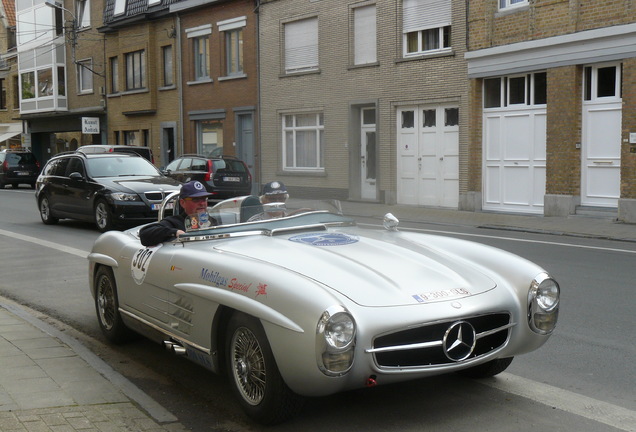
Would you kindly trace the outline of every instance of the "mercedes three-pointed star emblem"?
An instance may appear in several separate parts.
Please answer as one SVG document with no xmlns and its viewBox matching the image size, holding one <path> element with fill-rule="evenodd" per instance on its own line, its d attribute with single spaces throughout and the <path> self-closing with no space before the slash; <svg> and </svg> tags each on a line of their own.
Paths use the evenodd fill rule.
<svg viewBox="0 0 636 432">
<path fill-rule="evenodd" d="M 474 328 L 469 322 L 463 321 L 457 321 L 450 326 L 446 332 L 443 339 L 443 350 L 448 359 L 458 362 L 467 359 L 472 353 L 475 347 L 476 341 L 476 333 Z"/>
</svg>

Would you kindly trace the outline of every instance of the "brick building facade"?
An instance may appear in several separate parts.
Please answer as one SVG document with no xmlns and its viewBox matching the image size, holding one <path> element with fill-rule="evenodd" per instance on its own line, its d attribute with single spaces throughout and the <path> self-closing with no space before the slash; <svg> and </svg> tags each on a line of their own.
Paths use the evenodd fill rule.
<svg viewBox="0 0 636 432">
<path fill-rule="evenodd" d="M 636 221 L 636 185 L 633 180 L 636 157 L 636 136 L 629 134 L 636 129 L 634 122 L 634 51 L 636 11 L 634 1 L 605 1 L 531 0 L 527 1 L 471 0 L 468 16 L 469 48 L 467 55 L 471 94 L 471 182 L 475 204 L 491 210 L 538 213 L 546 215 L 570 215 L 589 208 L 616 212 L 618 219 L 630 222 Z M 511 186 L 511 179 L 534 181 L 536 192 L 529 200 L 524 189 Z M 502 102 L 495 107 L 489 100 L 495 79 L 501 82 Z M 538 98 L 539 104 L 532 99 L 537 77 L 539 87 L 545 86 L 545 100 Z M 517 84 L 525 82 L 527 94 L 514 100 L 521 91 Z M 534 135 L 532 141 L 526 139 L 527 132 Z M 524 116 L 540 120 L 518 120 Z"/>
</svg>

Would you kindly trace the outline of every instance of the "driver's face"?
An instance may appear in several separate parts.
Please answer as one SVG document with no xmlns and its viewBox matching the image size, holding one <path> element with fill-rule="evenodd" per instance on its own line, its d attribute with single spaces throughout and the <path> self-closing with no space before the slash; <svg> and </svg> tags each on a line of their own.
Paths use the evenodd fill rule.
<svg viewBox="0 0 636 432">
<path fill-rule="evenodd" d="M 180 204 L 184 211 L 188 215 L 196 214 L 207 211 L 207 196 L 202 197 L 195 197 L 180 199 Z"/>
<path fill-rule="evenodd" d="M 282 202 L 286 202 L 287 196 L 287 194 L 272 194 L 270 195 L 264 195 L 262 201 L 265 205 L 267 203 Z"/>
</svg>

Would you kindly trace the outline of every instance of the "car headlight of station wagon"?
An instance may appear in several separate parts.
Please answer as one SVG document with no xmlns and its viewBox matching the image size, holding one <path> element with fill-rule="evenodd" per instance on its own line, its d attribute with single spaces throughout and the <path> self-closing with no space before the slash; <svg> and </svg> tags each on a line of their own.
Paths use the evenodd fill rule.
<svg viewBox="0 0 636 432">
<path fill-rule="evenodd" d="M 322 372 L 329 376 L 338 376 L 347 372 L 351 367 L 353 363 L 356 332 L 356 325 L 354 319 L 344 307 L 340 306 L 334 306 L 327 309 L 321 316 L 318 322 L 316 330 L 316 352 L 318 365 Z"/>
<path fill-rule="evenodd" d="M 117 192 L 113 193 L 111 193 L 111 197 L 115 200 L 122 201 L 138 201 L 140 200 L 139 195 L 131 193 Z"/>
<path fill-rule="evenodd" d="M 528 320 L 531 329 L 537 333 L 542 334 L 550 334 L 555 328 L 558 317 L 560 298 L 560 289 L 558 283 L 546 273 L 542 273 L 535 278 L 531 284 L 528 295 Z"/>
</svg>

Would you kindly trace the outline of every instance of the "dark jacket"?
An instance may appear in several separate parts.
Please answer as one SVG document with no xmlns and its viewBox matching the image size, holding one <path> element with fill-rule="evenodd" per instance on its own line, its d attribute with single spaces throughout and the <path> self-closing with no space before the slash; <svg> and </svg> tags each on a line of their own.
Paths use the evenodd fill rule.
<svg viewBox="0 0 636 432">
<path fill-rule="evenodd" d="M 145 246 L 153 246 L 163 242 L 176 239 L 177 231 L 180 230 L 185 231 L 185 214 L 179 214 L 166 217 L 160 221 L 142 227 L 139 233 L 141 244 Z"/>
</svg>

